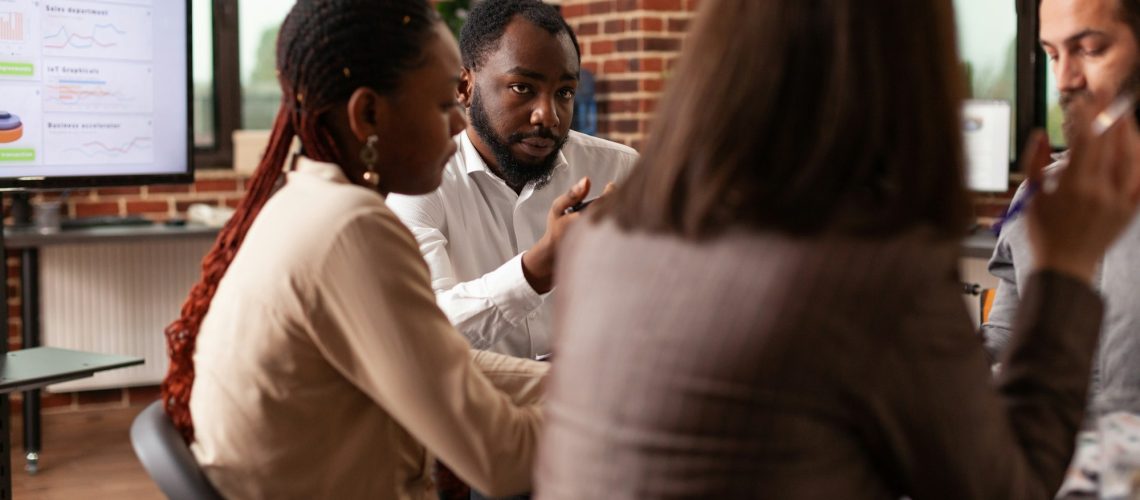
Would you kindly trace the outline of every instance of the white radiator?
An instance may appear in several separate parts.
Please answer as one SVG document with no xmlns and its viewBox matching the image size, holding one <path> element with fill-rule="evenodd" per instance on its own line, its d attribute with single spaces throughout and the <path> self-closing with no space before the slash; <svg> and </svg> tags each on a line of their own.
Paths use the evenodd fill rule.
<svg viewBox="0 0 1140 500">
<path fill-rule="evenodd" d="M 48 390 L 62 392 L 158 384 L 166 373 L 167 361 L 163 328 L 176 317 L 189 290 L 199 275 L 201 260 L 214 241 L 211 237 L 71 245 L 47 246 L 40 249 L 41 305 L 41 343 L 47 346 L 143 357 L 146 362 L 140 366 L 103 372 L 92 377 L 55 385 Z"/>
</svg>

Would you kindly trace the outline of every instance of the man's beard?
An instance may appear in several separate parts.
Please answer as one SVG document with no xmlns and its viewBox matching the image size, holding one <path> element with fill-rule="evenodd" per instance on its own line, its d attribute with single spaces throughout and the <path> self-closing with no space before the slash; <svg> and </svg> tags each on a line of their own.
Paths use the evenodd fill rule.
<svg viewBox="0 0 1140 500">
<path fill-rule="evenodd" d="M 520 187 L 532 182 L 536 190 L 542 188 L 550 181 L 555 162 L 561 149 L 569 136 L 558 137 L 551 129 L 544 128 L 530 133 L 515 133 L 504 139 L 498 136 L 494 130 L 480 97 L 478 89 L 473 94 L 469 115 L 471 123 L 481 139 L 490 147 L 498 165 L 498 169 L 494 173 L 504 180 L 509 186 Z M 536 162 L 526 162 L 515 157 L 509 146 L 529 138 L 544 138 L 555 142 L 552 153 Z"/>
<path fill-rule="evenodd" d="M 1059 103 L 1064 115 L 1062 126 L 1062 132 L 1067 144 L 1073 144 L 1074 139 L 1076 132 L 1076 125 L 1073 120 L 1074 117 L 1069 108 L 1077 101 L 1082 101 L 1087 103 L 1092 101 L 1092 94 L 1087 90 L 1080 90 L 1071 92 L 1064 92 L 1060 95 Z M 1117 95 L 1118 96 L 1127 92 L 1135 92 L 1140 91 L 1140 65 L 1121 83 Z"/>
</svg>

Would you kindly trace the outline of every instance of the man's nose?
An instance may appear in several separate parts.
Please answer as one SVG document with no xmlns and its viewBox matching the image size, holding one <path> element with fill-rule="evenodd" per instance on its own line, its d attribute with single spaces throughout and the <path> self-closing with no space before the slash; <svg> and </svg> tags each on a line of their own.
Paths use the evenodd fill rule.
<svg viewBox="0 0 1140 500">
<path fill-rule="evenodd" d="M 537 105 L 532 111 L 530 123 L 533 125 L 538 125 L 544 128 L 551 129 L 555 128 L 560 124 L 560 120 L 554 100 L 553 96 L 546 98 L 541 98 L 537 100 Z"/>
<path fill-rule="evenodd" d="M 1058 90 L 1065 92 L 1084 89 L 1088 83 L 1083 70 L 1083 66 L 1078 58 L 1070 57 L 1062 55 L 1054 63 L 1054 76 L 1056 77 Z"/>
</svg>

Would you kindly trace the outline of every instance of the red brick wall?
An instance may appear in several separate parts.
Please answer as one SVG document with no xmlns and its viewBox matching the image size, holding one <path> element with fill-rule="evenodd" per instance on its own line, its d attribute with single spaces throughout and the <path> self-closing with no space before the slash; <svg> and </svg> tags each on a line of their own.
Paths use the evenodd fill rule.
<svg viewBox="0 0 1140 500">
<path fill-rule="evenodd" d="M 654 110 L 682 46 L 688 26 L 696 11 L 699 0 L 561 0 L 561 6 L 563 15 L 578 35 L 583 59 L 583 67 L 596 75 L 599 118 L 599 135 L 640 149 L 647 134 Z M 975 195 L 975 215 L 979 224 L 989 228 L 1004 212 L 1020 179 L 1016 176 L 1008 193 Z"/>
<path fill-rule="evenodd" d="M 639 148 L 646 136 L 651 118 L 671 69 L 679 53 L 686 30 L 699 0 L 562 0 L 562 14 L 578 35 L 581 48 L 583 66 L 597 77 L 596 91 L 598 103 L 599 135 Z"/>
</svg>

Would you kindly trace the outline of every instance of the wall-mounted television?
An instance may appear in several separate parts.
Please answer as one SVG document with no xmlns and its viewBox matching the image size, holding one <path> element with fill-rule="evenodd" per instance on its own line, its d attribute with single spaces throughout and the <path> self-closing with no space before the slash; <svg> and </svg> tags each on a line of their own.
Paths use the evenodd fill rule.
<svg viewBox="0 0 1140 500">
<path fill-rule="evenodd" d="M 0 190 L 189 182 L 193 178 L 190 100 L 189 0 L 0 0 Z"/>
</svg>

